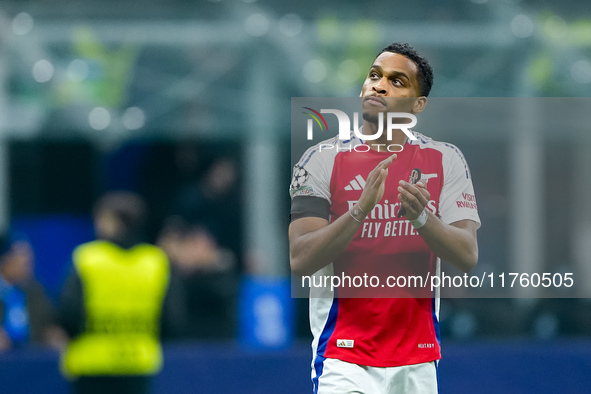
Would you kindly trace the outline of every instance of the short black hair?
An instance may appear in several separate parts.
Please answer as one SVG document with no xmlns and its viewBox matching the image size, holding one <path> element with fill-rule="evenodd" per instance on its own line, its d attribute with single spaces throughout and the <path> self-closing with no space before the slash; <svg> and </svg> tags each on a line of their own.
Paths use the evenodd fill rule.
<svg viewBox="0 0 591 394">
<path fill-rule="evenodd" d="M 405 56 L 416 64 L 418 69 L 417 78 L 421 95 L 428 96 L 430 92 L 433 82 L 433 70 L 427 59 L 422 56 L 411 46 L 407 43 L 392 43 L 381 51 L 375 58 L 379 57 L 382 53 L 389 52 L 396 53 Z"/>
<path fill-rule="evenodd" d="M 116 216 L 121 222 L 124 227 L 123 231 L 125 232 L 126 236 L 137 236 L 141 230 L 146 220 L 147 214 L 147 206 L 142 197 L 135 193 L 128 191 L 111 191 L 104 194 L 96 203 L 94 207 L 94 215 L 97 216 L 106 211 L 110 212 Z"/>
</svg>

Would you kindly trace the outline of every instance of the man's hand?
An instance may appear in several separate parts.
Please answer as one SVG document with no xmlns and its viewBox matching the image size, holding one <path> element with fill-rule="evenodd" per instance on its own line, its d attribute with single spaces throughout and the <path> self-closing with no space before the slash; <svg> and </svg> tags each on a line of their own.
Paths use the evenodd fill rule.
<svg viewBox="0 0 591 394">
<path fill-rule="evenodd" d="M 366 213 L 371 211 L 382 198 L 385 190 L 385 180 L 388 174 L 388 168 L 398 156 L 394 153 L 393 155 L 379 163 L 369 174 L 363 191 L 358 203 L 361 209 Z"/>
<path fill-rule="evenodd" d="M 477 223 L 471 220 L 463 220 L 449 224 L 445 224 L 435 215 L 427 210 L 428 218 L 426 225 L 417 230 L 432 252 L 444 260 L 454 265 L 463 271 L 468 272 L 478 263 L 478 250 L 476 232 L 478 227 Z M 405 217 L 409 220 L 416 220 L 427 205 L 431 194 L 427 191 L 425 181 L 419 181 L 415 186 L 401 180 L 398 189 L 399 193 L 398 197 L 406 211 Z"/>
<path fill-rule="evenodd" d="M 414 185 L 402 180 L 400 180 L 398 189 L 399 193 L 398 197 L 406 212 L 404 216 L 409 220 L 413 220 L 418 218 L 428 204 L 430 197 L 430 193 L 428 192 L 424 181 L 420 181 Z"/>
</svg>

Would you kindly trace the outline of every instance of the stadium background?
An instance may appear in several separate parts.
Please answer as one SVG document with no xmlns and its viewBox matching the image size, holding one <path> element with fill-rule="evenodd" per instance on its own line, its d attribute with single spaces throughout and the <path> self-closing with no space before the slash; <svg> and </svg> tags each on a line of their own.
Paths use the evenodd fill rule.
<svg viewBox="0 0 591 394">
<path fill-rule="evenodd" d="M 379 49 L 393 41 L 409 42 L 426 54 L 435 69 L 433 97 L 586 97 L 591 86 L 591 14 L 585 1 L 450 0 L 409 3 L 370 1 L 280 3 L 260 0 L 162 1 L 133 1 L 3 0 L 0 9 L 0 226 L 30 239 L 36 255 L 36 275 L 54 301 L 69 268 L 69 254 L 74 246 L 92 238 L 90 210 L 95 199 L 108 189 L 136 190 L 148 200 L 153 215 L 146 233 L 153 242 L 185 189 L 203 184 L 211 167 L 222 159 L 232 162 L 231 196 L 214 208 L 210 223 L 219 223 L 218 242 L 235 254 L 238 283 L 224 292 L 234 296 L 236 319 L 228 319 L 223 336 L 168 341 L 164 370 L 157 382 L 158 392 L 267 392 L 304 392 L 310 388 L 307 300 L 290 298 L 287 244 L 288 185 L 290 178 L 290 98 L 312 96 L 357 96 L 368 65 Z M 471 167 L 483 225 L 479 233 L 480 265 L 496 267 L 530 267 L 575 270 L 589 264 L 591 145 L 587 132 L 565 140 L 559 130 L 551 135 L 529 134 L 532 147 L 520 152 L 504 134 L 476 134 L 458 141 L 452 129 L 444 138 L 461 147 Z M 585 392 L 591 382 L 588 371 L 591 366 L 591 308 L 587 299 L 451 299 L 442 301 L 443 356 L 441 385 L 447 392 Z M 64 392 L 66 387 L 57 370 L 57 352 L 42 348 L 27 348 L 0 354 L 0 391 L 9 393 Z"/>
</svg>

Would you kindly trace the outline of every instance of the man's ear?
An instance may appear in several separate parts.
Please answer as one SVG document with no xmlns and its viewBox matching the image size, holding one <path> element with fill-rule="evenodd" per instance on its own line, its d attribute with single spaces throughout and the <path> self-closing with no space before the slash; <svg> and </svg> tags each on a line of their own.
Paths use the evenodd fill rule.
<svg viewBox="0 0 591 394">
<path fill-rule="evenodd" d="M 423 111 L 427 104 L 427 97 L 423 96 L 421 96 L 416 99 L 413 105 L 413 113 L 419 113 Z"/>
</svg>

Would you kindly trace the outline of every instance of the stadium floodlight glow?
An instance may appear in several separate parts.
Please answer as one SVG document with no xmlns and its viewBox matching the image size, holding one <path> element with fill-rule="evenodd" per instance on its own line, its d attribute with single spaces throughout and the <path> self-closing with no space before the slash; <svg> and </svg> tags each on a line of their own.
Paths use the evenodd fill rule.
<svg viewBox="0 0 591 394">
<path fill-rule="evenodd" d="M 293 37 L 301 33 L 303 24 L 301 18 L 296 14 L 287 14 L 282 17 L 278 20 L 279 28 L 280 32 L 284 34 L 285 36 L 289 37 Z"/>
<path fill-rule="evenodd" d="M 327 68 L 325 64 L 322 60 L 316 59 L 310 59 L 304 66 L 302 70 L 302 74 L 307 81 L 311 83 L 318 83 L 323 81 L 327 76 Z"/>
<path fill-rule="evenodd" d="M 84 61 L 80 59 L 75 59 L 68 65 L 67 69 L 66 74 L 69 80 L 73 82 L 82 82 L 88 77 L 89 73 L 89 68 L 88 64 Z"/>
<path fill-rule="evenodd" d="M 34 26 L 34 21 L 31 15 L 25 12 L 22 12 L 15 16 L 12 22 L 12 29 L 14 34 L 21 36 L 25 35 L 29 33 L 33 30 Z"/>
<path fill-rule="evenodd" d="M 93 129 L 98 130 L 104 130 L 110 125 L 111 121 L 111 116 L 109 112 L 106 108 L 100 107 L 96 107 L 90 111 L 88 119 L 90 125 Z"/>
<path fill-rule="evenodd" d="M 44 83 L 48 82 L 53 78 L 54 72 L 54 67 L 51 62 L 45 59 L 41 59 L 35 63 L 32 69 L 32 73 L 33 77 L 36 81 L 40 83 Z"/>
<path fill-rule="evenodd" d="M 360 67 L 356 61 L 352 59 L 346 59 L 339 65 L 338 70 L 338 75 L 340 80 L 347 83 L 354 83 L 357 79 L 361 71 Z"/>
<path fill-rule="evenodd" d="M 535 26 L 533 21 L 527 15 L 522 14 L 515 16 L 511 22 L 511 30 L 514 35 L 519 38 L 526 38 L 532 36 L 535 30 Z"/>
<path fill-rule="evenodd" d="M 145 122 L 145 115 L 143 110 L 137 107 L 130 107 L 125 110 L 122 117 L 122 122 L 125 127 L 129 130 L 135 130 L 139 129 L 144 126 Z"/>
<path fill-rule="evenodd" d="M 250 35 L 254 37 L 260 37 L 264 36 L 268 32 L 270 25 L 268 18 L 264 14 L 256 13 L 251 15 L 245 20 L 244 25 L 246 32 Z"/>
</svg>

